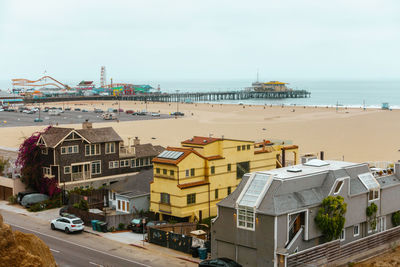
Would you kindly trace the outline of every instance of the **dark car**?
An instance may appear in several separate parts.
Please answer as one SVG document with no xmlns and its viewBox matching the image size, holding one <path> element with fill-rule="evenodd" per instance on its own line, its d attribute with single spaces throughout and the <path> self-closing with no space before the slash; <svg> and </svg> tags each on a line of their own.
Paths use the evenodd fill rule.
<svg viewBox="0 0 400 267">
<path fill-rule="evenodd" d="M 137 114 L 135 115 L 143 116 L 147 115 L 147 113 L 143 111 L 141 112 L 137 112 Z"/>
<path fill-rule="evenodd" d="M 205 260 L 201 262 L 200 262 L 198 266 L 201 267 L 243 267 L 240 264 L 228 258 L 218 258 L 216 259 Z"/>
<path fill-rule="evenodd" d="M 132 231 L 132 232 L 143 233 L 143 228 L 147 220 L 147 218 L 137 218 L 132 220 L 129 227 Z"/>
<path fill-rule="evenodd" d="M 146 233 L 149 229 L 149 227 L 160 225 L 163 225 L 168 223 L 165 221 L 150 221 L 148 222 L 147 222 L 145 227 L 145 231 Z"/>
<path fill-rule="evenodd" d="M 74 111 L 81 111 L 81 109 L 79 108 L 75 108 Z"/>
<path fill-rule="evenodd" d="M 68 111 L 72 110 L 71 109 L 70 107 L 67 107 L 63 110 Z"/>
<path fill-rule="evenodd" d="M 133 114 L 135 112 L 132 110 L 126 110 L 126 112 L 125 110 L 126 114 Z"/>
<path fill-rule="evenodd" d="M 94 113 L 103 113 L 105 112 L 101 109 L 94 109 Z"/>
<path fill-rule="evenodd" d="M 184 116 L 184 113 L 180 112 L 174 112 L 170 114 L 173 116 Z"/>
</svg>

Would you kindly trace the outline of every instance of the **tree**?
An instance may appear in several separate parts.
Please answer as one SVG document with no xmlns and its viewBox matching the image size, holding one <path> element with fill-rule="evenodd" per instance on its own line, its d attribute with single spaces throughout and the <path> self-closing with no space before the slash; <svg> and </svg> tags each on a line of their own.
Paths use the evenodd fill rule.
<svg viewBox="0 0 400 267">
<path fill-rule="evenodd" d="M 21 181 L 28 187 L 36 190 L 42 193 L 47 194 L 51 197 L 56 194 L 60 193 L 61 191 L 58 186 L 58 182 L 54 179 L 44 178 L 42 169 L 43 163 L 40 158 L 41 148 L 37 144 L 38 141 L 42 133 L 46 133 L 45 132 L 52 127 L 48 127 L 42 132 L 37 132 L 33 133 L 30 137 L 26 138 L 20 146 L 18 156 L 15 164 L 21 167 Z"/>
<path fill-rule="evenodd" d="M 318 212 L 317 216 L 315 217 L 315 221 L 317 225 L 320 229 L 324 235 L 325 239 L 328 241 L 339 238 L 344 227 L 345 220 L 344 216 L 347 210 L 347 205 L 344 201 L 343 197 L 339 196 L 328 196 L 322 201 L 322 205 Z"/>
</svg>

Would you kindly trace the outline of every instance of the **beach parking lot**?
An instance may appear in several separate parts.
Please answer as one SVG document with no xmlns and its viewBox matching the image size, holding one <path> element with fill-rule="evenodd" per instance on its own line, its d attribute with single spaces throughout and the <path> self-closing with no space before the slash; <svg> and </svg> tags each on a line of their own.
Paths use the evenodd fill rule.
<svg viewBox="0 0 400 267">
<path fill-rule="evenodd" d="M 102 113 L 96 113 L 92 110 L 87 110 L 87 112 L 78 111 L 72 110 L 63 112 L 58 115 L 52 115 L 47 112 L 41 111 L 40 116 L 41 122 L 35 122 L 34 120 L 39 117 L 39 112 L 32 114 L 28 114 L 16 111 L 10 112 L 4 111 L 0 112 L 0 127 L 34 126 L 56 125 L 71 124 L 77 124 L 81 123 L 86 120 L 89 120 L 91 122 L 105 122 L 128 121 L 150 120 L 157 119 L 166 119 L 173 118 L 173 116 L 166 114 L 154 114 L 148 113 L 145 115 L 138 115 L 126 114 L 125 112 L 115 113 L 117 119 L 111 120 L 106 120 L 102 118 Z"/>
</svg>

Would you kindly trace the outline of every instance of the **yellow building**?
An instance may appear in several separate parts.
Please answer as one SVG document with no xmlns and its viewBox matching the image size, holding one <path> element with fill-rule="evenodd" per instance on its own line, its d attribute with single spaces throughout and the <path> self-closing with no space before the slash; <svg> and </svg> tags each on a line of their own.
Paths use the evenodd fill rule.
<svg viewBox="0 0 400 267">
<path fill-rule="evenodd" d="M 219 138 L 197 137 L 181 142 L 181 147 L 170 147 L 153 159 L 154 173 L 154 179 L 150 187 L 150 210 L 159 214 L 161 218 L 172 218 L 182 221 L 197 221 L 217 214 L 216 204 L 232 192 L 237 186 L 245 173 L 276 168 L 298 163 L 298 147 L 294 145 L 286 145 L 282 142 L 271 143 L 269 140 L 258 143 L 251 141 L 236 140 Z"/>
</svg>

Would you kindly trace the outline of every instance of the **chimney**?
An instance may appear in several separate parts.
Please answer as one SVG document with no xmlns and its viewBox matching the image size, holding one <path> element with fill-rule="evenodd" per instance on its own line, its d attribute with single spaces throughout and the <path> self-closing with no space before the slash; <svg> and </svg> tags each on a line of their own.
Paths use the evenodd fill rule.
<svg viewBox="0 0 400 267">
<path fill-rule="evenodd" d="M 82 129 L 91 129 L 92 127 L 92 122 L 89 122 L 88 118 L 87 120 L 86 118 L 85 122 L 82 123 Z"/>
<path fill-rule="evenodd" d="M 135 137 L 135 139 L 133 141 L 134 146 L 141 144 L 140 143 L 140 139 L 137 137 Z"/>
<path fill-rule="evenodd" d="M 400 176 L 400 160 L 397 162 L 395 162 L 394 171 L 395 172 L 396 176 Z"/>
<path fill-rule="evenodd" d="M 324 151 L 320 151 L 320 160 L 324 160 Z"/>
</svg>

